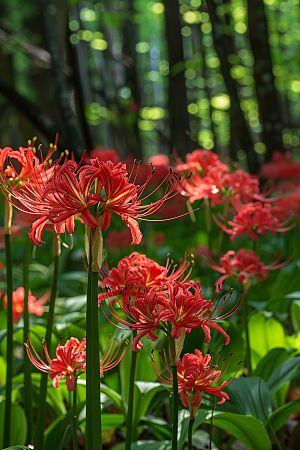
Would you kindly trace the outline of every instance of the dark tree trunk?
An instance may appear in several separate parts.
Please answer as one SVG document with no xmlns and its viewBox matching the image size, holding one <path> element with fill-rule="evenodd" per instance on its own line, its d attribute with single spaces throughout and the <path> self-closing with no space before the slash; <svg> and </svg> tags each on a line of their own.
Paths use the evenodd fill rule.
<svg viewBox="0 0 300 450">
<path fill-rule="evenodd" d="M 231 65 L 228 61 L 228 53 L 224 43 L 224 37 L 221 30 L 222 28 L 222 23 L 216 13 L 216 6 L 214 0 L 206 0 L 207 10 L 212 26 L 212 34 L 214 45 L 220 61 L 220 66 L 221 70 L 231 103 L 230 110 L 230 117 L 233 118 L 231 125 L 231 130 L 237 142 L 239 149 L 243 149 L 246 153 L 250 172 L 257 173 L 259 169 L 259 166 L 256 153 L 254 151 L 253 144 L 250 132 L 240 104 L 237 87 L 235 82 L 232 78 L 230 74 Z"/>
<path fill-rule="evenodd" d="M 189 118 L 187 108 L 187 95 L 185 82 L 183 45 L 179 12 L 179 4 L 178 0 L 164 0 L 165 12 L 166 36 L 169 58 L 169 94 L 168 102 L 170 130 L 170 140 L 171 148 L 176 147 L 179 155 L 183 156 L 196 146 L 190 138 Z"/>
<path fill-rule="evenodd" d="M 52 73 L 57 97 L 57 101 L 66 137 L 68 141 L 68 149 L 73 152 L 75 156 L 80 157 L 84 148 L 83 141 L 78 129 L 78 125 L 71 107 L 69 99 L 69 93 L 62 69 L 62 57 L 57 42 L 57 37 L 55 34 L 55 25 L 49 12 L 49 0 L 39 0 L 42 27 L 45 43 L 52 59 Z"/>
<path fill-rule="evenodd" d="M 269 41 L 266 17 L 263 0 L 247 0 L 248 8 L 248 23 L 249 37 L 252 49 L 254 60 L 254 75 L 257 98 L 263 126 L 263 135 L 266 148 L 266 160 L 269 161 L 274 150 L 284 151 L 282 137 L 282 124 L 279 104 L 274 79 L 272 62 Z"/>
</svg>

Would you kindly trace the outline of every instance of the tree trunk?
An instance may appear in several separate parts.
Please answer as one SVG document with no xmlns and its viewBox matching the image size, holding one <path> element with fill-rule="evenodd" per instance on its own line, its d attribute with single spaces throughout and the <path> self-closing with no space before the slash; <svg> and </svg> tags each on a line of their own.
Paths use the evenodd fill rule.
<svg viewBox="0 0 300 450">
<path fill-rule="evenodd" d="M 271 55 L 268 37 L 267 21 L 264 6 L 263 0 L 247 0 L 248 8 L 248 23 L 249 37 L 252 49 L 254 60 L 254 75 L 257 98 L 262 121 L 264 142 L 266 146 L 266 161 L 270 160 L 274 150 L 284 151 L 282 137 L 282 124 L 279 104 L 275 85 Z"/>
</svg>

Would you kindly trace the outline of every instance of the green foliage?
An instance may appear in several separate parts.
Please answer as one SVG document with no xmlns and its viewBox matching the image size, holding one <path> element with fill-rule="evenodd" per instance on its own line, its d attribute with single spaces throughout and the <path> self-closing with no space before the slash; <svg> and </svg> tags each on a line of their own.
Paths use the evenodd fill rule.
<svg viewBox="0 0 300 450">
<path fill-rule="evenodd" d="M 27 431 L 27 427 L 26 418 L 22 408 L 17 403 L 11 403 L 11 421 L 12 425 L 10 435 L 10 443 L 12 446 L 16 445 L 21 444 L 20 448 L 27 448 L 21 446 L 25 443 Z M 3 442 L 4 420 L 5 408 L 5 401 L 0 402 L 0 442 Z"/>
</svg>

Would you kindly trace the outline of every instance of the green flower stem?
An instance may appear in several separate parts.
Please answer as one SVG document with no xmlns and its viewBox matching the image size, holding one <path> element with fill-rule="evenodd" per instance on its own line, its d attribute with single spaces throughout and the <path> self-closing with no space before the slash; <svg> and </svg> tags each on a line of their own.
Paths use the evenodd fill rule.
<svg viewBox="0 0 300 450">
<path fill-rule="evenodd" d="M 72 425 L 73 431 L 73 450 L 78 450 L 77 431 L 77 422 L 78 424 L 77 417 L 77 376 L 75 376 L 75 387 L 73 393 L 73 421 Z"/>
<path fill-rule="evenodd" d="M 227 217 L 229 210 L 229 197 L 226 197 L 225 199 L 223 212 L 223 216 L 226 221 Z M 225 230 L 221 229 L 219 237 L 220 247 L 220 252 L 221 256 L 223 254 L 224 242 L 224 231 Z"/>
<path fill-rule="evenodd" d="M 188 435 L 188 450 L 192 450 L 192 432 L 193 428 L 194 420 L 190 420 L 189 422 Z"/>
<path fill-rule="evenodd" d="M 99 230 L 90 229 L 89 249 L 88 282 L 87 299 L 86 322 L 86 450 L 102 450 L 101 419 L 100 390 L 100 361 L 98 311 L 98 276 L 99 270 L 96 272 L 92 270 L 94 251 L 92 251 L 93 245 L 93 240 L 95 240 L 95 235 Z"/>
<path fill-rule="evenodd" d="M 178 425 L 178 388 L 177 365 L 177 361 L 175 361 L 176 357 L 175 344 L 175 339 L 170 336 L 169 337 L 170 348 L 171 356 L 172 377 L 173 387 L 173 404 L 172 427 L 172 450 L 177 450 L 177 445 Z"/>
<path fill-rule="evenodd" d="M 44 446 L 44 434 L 46 411 L 47 383 L 48 384 L 48 373 L 42 373 L 41 378 L 39 394 L 38 406 L 37 419 L 35 439 L 35 449 L 43 450 Z M 46 341 L 49 351 L 51 348 L 51 336 L 52 332 L 54 315 L 54 311 L 57 289 L 58 274 L 59 268 L 59 251 L 57 251 L 58 245 L 58 237 L 55 232 L 53 236 L 54 240 L 54 270 L 52 283 L 51 294 L 49 304 L 49 309 L 47 322 L 46 337 Z"/>
<path fill-rule="evenodd" d="M 252 377 L 252 371 L 251 356 L 251 352 L 249 336 L 248 318 L 247 311 L 248 313 L 247 302 L 247 292 L 244 297 L 243 304 L 243 317 L 244 325 L 246 340 L 246 366 L 248 370 L 248 375 Z"/>
<path fill-rule="evenodd" d="M 131 362 L 130 373 L 129 386 L 128 407 L 127 416 L 126 429 L 125 450 L 131 450 L 132 434 L 133 413 L 134 397 L 134 387 L 135 375 L 136 363 L 137 353 L 132 350 L 131 355 Z M 135 329 L 133 332 L 133 339 L 137 336 L 137 332 Z"/>
<path fill-rule="evenodd" d="M 212 250 L 212 242 L 211 223 L 211 211 L 210 206 L 209 199 L 205 198 L 204 200 L 205 212 L 205 219 L 206 229 L 208 234 L 208 238 L 209 248 L 211 252 Z"/>
<path fill-rule="evenodd" d="M 13 288 L 12 265 L 12 260 L 10 240 L 10 234 L 4 234 L 5 242 L 6 265 L 7 287 L 7 354 L 6 381 L 6 391 L 5 412 L 4 425 L 3 448 L 9 447 L 10 443 L 11 415 L 11 395 L 12 389 L 13 367 L 13 311 L 12 296 Z"/>
<path fill-rule="evenodd" d="M 27 421 L 27 443 L 32 445 L 33 437 L 33 424 L 32 401 L 32 396 L 31 373 L 31 364 L 26 351 L 24 350 L 24 386 L 25 384 L 24 393 L 24 405 L 25 413 Z M 31 241 L 28 239 L 26 243 L 25 253 L 24 258 L 23 279 L 24 295 L 24 306 L 23 319 L 24 323 L 23 334 L 23 342 L 25 343 L 27 339 L 27 335 L 29 334 L 29 321 L 28 302 L 29 280 L 29 265 L 31 245 Z"/>
</svg>

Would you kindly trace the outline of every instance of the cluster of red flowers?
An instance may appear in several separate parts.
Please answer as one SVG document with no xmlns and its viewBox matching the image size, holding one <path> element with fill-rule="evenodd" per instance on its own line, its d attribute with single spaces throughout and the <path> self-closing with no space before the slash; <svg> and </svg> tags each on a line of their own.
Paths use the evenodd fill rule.
<svg viewBox="0 0 300 450">
<path fill-rule="evenodd" d="M 56 358 L 52 359 L 50 358 L 46 342 L 43 340 L 43 346 L 47 362 L 47 364 L 42 360 L 33 347 L 29 337 L 28 336 L 26 347 L 28 356 L 30 360 L 37 369 L 43 372 L 49 373 L 54 387 L 57 388 L 61 379 L 66 378 L 67 387 L 69 391 L 74 391 L 75 387 L 75 381 L 74 377 L 77 371 L 86 371 L 86 337 L 81 342 L 73 337 L 63 346 L 61 346 L 59 341 L 56 351 Z M 113 368 L 120 362 L 123 357 L 128 344 L 127 339 L 122 349 L 122 341 L 119 343 L 110 336 L 108 345 L 100 361 L 100 375 Z"/>
<path fill-rule="evenodd" d="M 161 198 L 146 205 L 142 205 L 142 200 L 148 199 L 149 195 L 141 198 L 145 189 L 155 172 L 154 164 L 149 164 L 146 181 L 141 185 L 136 185 L 135 182 L 138 171 L 138 164 L 135 164 L 137 173 L 134 174 L 134 168 L 129 175 L 125 164 L 101 161 L 96 158 L 90 160 L 88 164 L 81 167 L 73 159 L 68 160 L 68 152 L 53 163 L 51 158 L 55 150 L 55 146 L 51 147 L 46 158 L 41 162 L 36 156 L 36 150 L 31 143 L 25 150 L 22 146 L 17 152 L 8 147 L 0 151 L 0 166 L 1 188 L 6 196 L 10 195 L 14 206 L 26 213 L 34 215 L 34 221 L 29 233 L 30 238 L 35 245 L 39 245 L 42 241 L 42 233 L 46 225 L 52 223 L 57 233 L 64 233 L 66 228 L 70 234 L 74 232 L 75 218 L 77 214 L 88 227 L 97 228 L 100 222 L 102 230 L 106 230 L 109 226 L 113 212 L 117 213 L 131 230 L 133 245 L 141 243 L 142 235 L 136 219 L 146 220 L 147 216 L 156 212 L 166 200 L 171 198 L 178 193 L 178 187 L 180 183 L 185 184 L 186 176 L 181 180 L 169 173 L 153 193 L 167 180 L 168 184 Z M 90 208 L 93 204 L 98 206 L 98 219 L 91 214 Z M 21 169 L 18 173 L 15 167 L 14 159 L 21 165 Z M 64 157 L 63 164 L 59 164 Z M 133 182 L 129 181 L 133 175 Z"/>
</svg>

